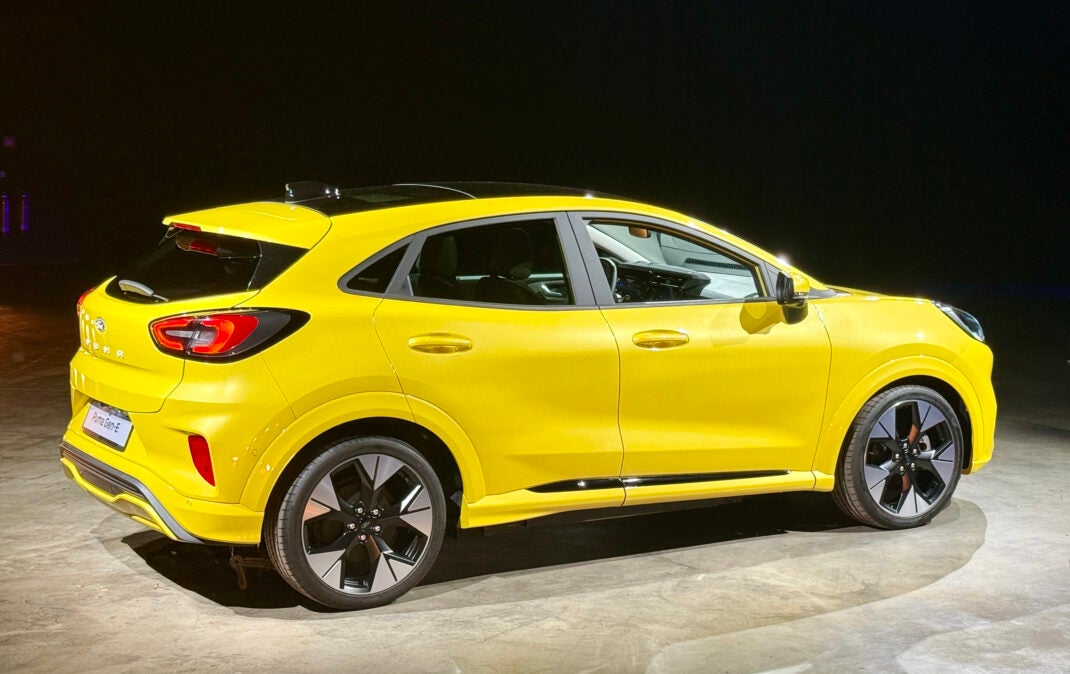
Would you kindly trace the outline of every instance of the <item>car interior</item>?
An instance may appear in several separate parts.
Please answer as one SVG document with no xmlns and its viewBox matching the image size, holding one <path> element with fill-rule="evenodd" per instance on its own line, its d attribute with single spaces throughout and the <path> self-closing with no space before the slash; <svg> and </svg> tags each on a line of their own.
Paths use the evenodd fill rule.
<svg viewBox="0 0 1070 674">
<path fill-rule="evenodd" d="M 672 233 L 626 223 L 590 223 L 587 228 L 617 303 L 632 303 L 701 300 L 727 300 L 753 298 L 760 295 L 757 269 L 718 250 L 688 240 Z"/>
<path fill-rule="evenodd" d="M 567 305 L 573 302 L 554 221 L 547 219 L 480 226 L 454 230 L 428 237 L 409 277 L 414 296 L 482 303 L 517 305 Z"/>
<path fill-rule="evenodd" d="M 451 230 L 428 237 L 408 278 L 414 296 L 468 302 L 527 306 L 572 304 L 573 300 L 554 221 L 547 219 L 485 225 Z M 586 225 L 616 303 L 623 303 L 749 299 L 762 295 L 758 271 L 753 264 L 671 232 L 632 223 L 612 222 L 593 222 Z"/>
</svg>

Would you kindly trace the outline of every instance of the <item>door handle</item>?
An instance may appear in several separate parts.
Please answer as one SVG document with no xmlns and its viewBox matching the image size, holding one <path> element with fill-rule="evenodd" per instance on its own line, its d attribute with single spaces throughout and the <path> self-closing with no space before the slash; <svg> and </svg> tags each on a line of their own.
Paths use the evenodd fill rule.
<svg viewBox="0 0 1070 674">
<path fill-rule="evenodd" d="M 645 331 L 634 334 L 632 340 L 635 345 L 641 348 L 650 349 L 664 349 L 683 346 L 690 342 L 687 334 L 676 330 L 652 330 L 650 331 Z"/>
<path fill-rule="evenodd" d="M 431 333 L 415 336 L 409 339 L 407 344 L 409 348 L 420 352 L 436 354 L 447 354 L 468 351 L 472 348 L 471 340 L 460 335 L 445 333 Z"/>
</svg>

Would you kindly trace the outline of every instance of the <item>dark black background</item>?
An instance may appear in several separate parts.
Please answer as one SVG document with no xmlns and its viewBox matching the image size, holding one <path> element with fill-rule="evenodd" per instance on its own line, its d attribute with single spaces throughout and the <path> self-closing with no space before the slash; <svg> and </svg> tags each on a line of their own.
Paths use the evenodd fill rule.
<svg viewBox="0 0 1070 674">
<path fill-rule="evenodd" d="M 81 270 L 102 275 L 157 239 L 164 214 L 280 195 L 284 181 L 313 178 L 350 186 L 405 180 L 454 179 L 517 180 L 592 188 L 654 202 L 724 226 L 830 282 L 908 293 L 974 284 L 1066 296 L 1069 119 L 1070 5 L 1062 3 L 601 2 L 351 3 L 69 3 L 43 2 L 0 3 L 0 133 L 17 137 L 17 147 L 0 151 L 8 190 L 27 190 L 33 197 L 35 225 L 31 234 L 0 241 L 5 261 L 79 260 Z"/>
</svg>

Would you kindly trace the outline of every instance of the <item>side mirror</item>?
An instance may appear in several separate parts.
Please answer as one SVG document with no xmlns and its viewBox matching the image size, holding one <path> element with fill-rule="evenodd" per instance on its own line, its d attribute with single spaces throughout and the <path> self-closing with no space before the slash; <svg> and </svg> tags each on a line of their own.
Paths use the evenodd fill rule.
<svg viewBox="0 0 1070 674">
<path fill-rule="evenodd" d="M 778 304 L 789 307 L 800 307 L 804 305 L 810 288 L 808 280 L 800 274 L 793 273 L 789 275 L 782 270 L 777 276 L 775 297 Z"/>
</svg>

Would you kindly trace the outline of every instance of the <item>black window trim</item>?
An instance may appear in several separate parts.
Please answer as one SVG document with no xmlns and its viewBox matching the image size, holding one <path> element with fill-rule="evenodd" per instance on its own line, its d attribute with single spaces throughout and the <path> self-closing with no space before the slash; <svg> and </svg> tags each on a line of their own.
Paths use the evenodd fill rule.
<svg viewBox="0 0 1070 674">
<path fill-rule="evenodd" d="M 515 310 L 556 311 L 589 310 L 597 307 L 592 286 L 571 224 L 566 212 L 555 210 L 518 213 L 486 217 L 444 224 L 423 230 L 411 236 L 411 245 L 402 260 L 384 295 L 386 298 L 418 302 L 484 308 L 501 308 Z M 471 228 L 531 220 L 553 220 L 573 297 L 573 303 L 566 305 L 531 305 L 479 302 L 415 296 L 412 292 L 409 282 L 410 273 L 427 238 L 436 235 Z"/>
<path fill-rule="evenodd" d="M 338 280 L 337 285 L 340 290 L 348 294 L 375 297 L 382 297 L 388 293 L 397 275 L 398 270 L 404 267 L 406 260 L 411 252 L 411 247 L 399 262 L 398 266 L 387 285 L 386 292 L 374 292 L 349 288 L 347 285 L 350 280 L 362 273 L 369 267 L 403 247 L 413 242 L 415 236 L 409 235 L 387 246 L 358 264 Z"/>
<path fill-rule="evenodd" d="M 678 223 L 660 218 L 623 211 L 569 211 L 568 216 L 583 259 L 588 278 L 598 304 L 602 309 L 631 308 L 646 306 L 666 306 L 681 305 L 690 306 L 712 304 L 734 304 L 776 301 L 769 289 L 775 287 L 775 270 L 763 260 L 729 243 L 700 230 L 686 227 Z M 586 230 L 587 225 L 593 222 L 600 222 L 643 225 L 659 230 L 663 230 L 714 248 L 753 267 L 758 273 L 758 280 L 761 284 L 760 295 L 754 298 L 700 299 L 630 303 L 617 303 L 608 284 L 595 247 Z"/>
</svg>

